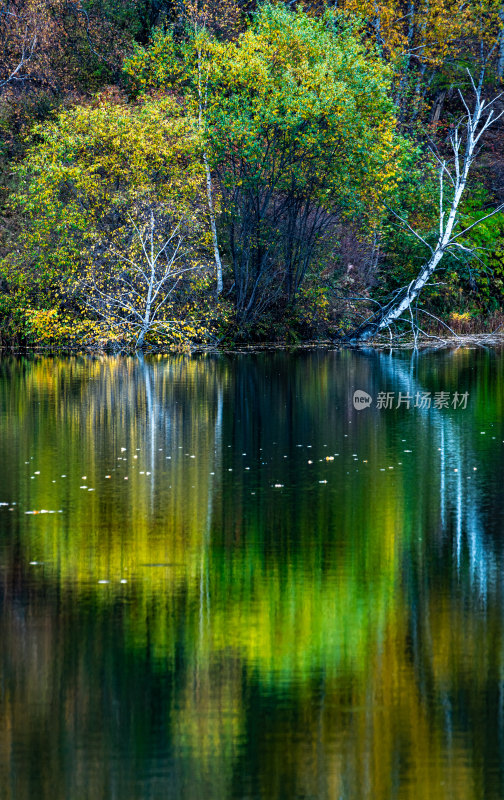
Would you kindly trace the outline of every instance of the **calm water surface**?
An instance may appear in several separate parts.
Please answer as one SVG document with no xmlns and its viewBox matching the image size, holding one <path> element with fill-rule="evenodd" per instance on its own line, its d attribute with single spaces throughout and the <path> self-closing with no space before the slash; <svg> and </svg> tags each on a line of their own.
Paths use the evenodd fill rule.
<svg viewBox="0 0 504 800">
<path fill-rule="evenodd" d="M 4 359 L 0 366 L 0 798 L 46 800 L 287 798 L 485 800 L 504 797 L 504 354 L 494 351 L 462 349 L 418 355 L 370 353 L 272 354 L 215 357 Z M 449 392 L 449 407 L 413 408 L 421 392 Z M 372 396 L 371 406 L 356 412 L 351 398 L 357 388 Z M 378 392 L 393 392 L 393 408 L 377 408 Z M 465 407 L 451 405 L 455 392 L 467 394 Z M 398 407 L 399 392 L 412 398 Z"/>
</svg>

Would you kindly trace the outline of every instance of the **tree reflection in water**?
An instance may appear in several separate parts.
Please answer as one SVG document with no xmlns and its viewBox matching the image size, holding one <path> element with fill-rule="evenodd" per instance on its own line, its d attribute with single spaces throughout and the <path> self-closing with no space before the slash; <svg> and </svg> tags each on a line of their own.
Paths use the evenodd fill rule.
<svg viewBox="0 0 504 800">
<path fill-rule="evenodd" d="M 502 522 L 504 360 L 498 352 L 460 351 L 419 355 L 360 352 L 128 359 L 111 358 L 7 360 L 0 363 L 0 500 L 17 505 L 0 507 L 0 638 L 0 780 L 5 798 L 132 797 L 500 798 L 503 794 L 503 729 Z M 414 391 L 418 389 L 470 391 L 467 410 L 352 410 L 352 391 Z M 62 514 L 26 515 L 25 510 L 62 510 Z"/>
</svg>

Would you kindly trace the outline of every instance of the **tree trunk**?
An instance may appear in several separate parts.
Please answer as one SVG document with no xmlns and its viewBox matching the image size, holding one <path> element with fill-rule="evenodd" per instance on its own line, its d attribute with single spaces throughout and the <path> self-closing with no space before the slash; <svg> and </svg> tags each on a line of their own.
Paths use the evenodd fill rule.
<svg viewBox="0 0 504 800">
<path fill-rule="evenodd" d="M 487 103 L 481 96 L 484 75 L 482 71 L 478 86 L 471 80 L 475 95 L 474 111 L 470 112 L 465 99 L 460 95 L 467 113 L 464 138 L 460 133 L 461 123 L 457 125 L 450 137 L 453 154 L 453 164 L 454 174 L 449 173 L 446 161 L 439 159 L 439 236 L 435 247 L 431 247 L 406 221 L 393 212 L 395 217 L 400 219 L 405 227 L 430 250 L 431 255 L 428 261 L 424 264 L 416 278 L 407 286 L 402 288 L 391 301 L 346 337 L 347 341 L 354 342 L 368 340 L 400 318 L 410 307 L 437 268 L 443 256 L 448 249 L 455 248 L 471 253 L 471 249 L 463 245 L 458 240 L 474 226 L 501 210 L 503 206 L 498 207 L 484 217 L 456 234 L 454 232 L 458 219 L 460 202 L 466 188 L 469 171 L 476 156 L 479 141 L 487 129 L 504 115 L 504 110 L 496 115 L 493 108 L 494 100 Z M 444 184 L 447 177 L 453 188 L 452 200 L 445 211 Z M 462 148 L 462 138 L 466 140 Z"/>
<path fill-rule="evenodd" d="M 222 267 L 219 248 L 218 241 L 215 211 L 213 200 L 213 192 L 211 172 L 206 151 L 203 149 L 203 162 L 205 170 L 207 193 L 207 200 L 209 213 L 210 225 L 216 270 L 217 292 L 217 296 L 221 293 L 223 288 Z M 203 92 L 202 75 L 202 52 L 200 47 L 197 54 L 198 60 L 197 64 L 198 72 L 198 129 L 201 134 L 203 131 L 203 115 L 207 105 L 207 95 L 208 87 L 206 83 Z M 197 26 L 195 22 L 195 35 L 197 32 Z"/>
<path fill-rule="evenodd" d="M 206 153 L 203 153 L 203 160 L 206 174 L 207 198 L 209 212 L 210 224 L 216 269 L 217 290 L 217 294 L 221 294 L 223 287 L 222 266 L 218 243 L 216 220 L 213 201 L 213 191 L 211 174 Z"/>
<path fill-rule="evenodd" d="M 142 328 L 139 334 L 135 345 L 135 349 L 138 351 L 142 350 L 144 345 L 145 337 L 147 330 L 146 328 Z"/>
<path fill-rule="evenodd" d="M 401 290 L 398 295 L 370 319 L 351 333 L 347 339 L 351 342 L 364 341 L 371 338 L 400 318 L 418 296 L 436 269 L 445 251 L 438 249 L 424 267 L 417 278 Z"/>
<path fill-rule="evenodd" d="M 499 53 L 497 67 L 497 73 L 498 77 L 502 79 L 504 76 L 504 2 L 500 5 L 499 16 L 500 21 L 499 44 Z"/>
</svg>

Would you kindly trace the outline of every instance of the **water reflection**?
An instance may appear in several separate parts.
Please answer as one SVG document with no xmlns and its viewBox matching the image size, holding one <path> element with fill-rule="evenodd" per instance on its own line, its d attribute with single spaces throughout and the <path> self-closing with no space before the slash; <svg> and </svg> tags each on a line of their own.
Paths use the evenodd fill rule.
<svg viewBox="0 0 504 800">
<path fill-rule="evenodd" d="M 5 798 L 134 797 L 498 798 L 504 794 L 502 523 L 504 360 L 500 353 L 463 350 L 412 356 L 371 352 L 190 358 L 6 360 L 0 363 L 0 588 L 0 783 Z M 469 391 L 468 409 L 353 409 L 352 396 L 357 387 L 369 392 Z"/>
</svg>

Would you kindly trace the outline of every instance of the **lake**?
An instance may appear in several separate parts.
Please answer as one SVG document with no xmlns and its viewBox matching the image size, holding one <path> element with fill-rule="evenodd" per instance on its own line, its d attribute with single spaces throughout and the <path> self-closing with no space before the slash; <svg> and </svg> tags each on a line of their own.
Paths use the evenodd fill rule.
<svg viewBox="0 0 504 800">
<path fill-rule="evenodd" d="M 286 798 L 486 800 L 504 797 L 504 352 L 464 348 L 420 353 L 352 351 L 153 357 L 3 358 L 0 368 L 0 798 L 46 800 Z"/>
</svg>

